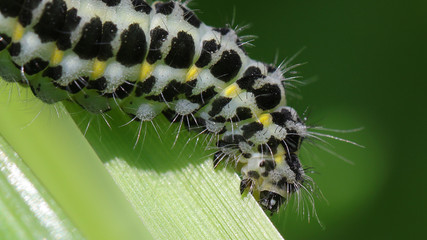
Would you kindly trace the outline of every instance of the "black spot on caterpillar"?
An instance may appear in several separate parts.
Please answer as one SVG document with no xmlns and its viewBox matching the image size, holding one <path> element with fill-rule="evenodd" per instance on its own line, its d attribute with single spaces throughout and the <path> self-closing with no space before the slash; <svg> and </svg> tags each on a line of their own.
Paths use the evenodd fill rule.
<svg viewBox="0 0 427 240">
<path fill-rule="evenodd" d="M 101 114 L 114 108 L 120 108 L 128 115 L 139 121 L 152 121 L 161 113 L 173 122 L 178 116 L 189 119 L 189 128 L 208 134 L 218 135 L 217 150 L 213 160 L 215 166 L 221 161 L 232 161 L 241 164 L 241 191 L 249 190 L 259 193 L 259 203 L 267 210 L 275 213 L 290 195 L 303 189 L 305 184 L 311 184 L 311 179 L 306 174 L 298 156 L 302 142 L 309 134 L 307 127 L 294 109 L 286 105 L 284 81 L 286 69 L 256 61 L 248 57 L 236 32 L 229 28 L 215 28 L 205 25 L 185 5 L 175 1 L 157 2 L 151 6 L 142 0 L 88 1 L 100 11 L 82 11 L 76 1 L 58 0 L 16 1 L 0 0 L 0 54 L 16 71 L 3 76 L 6 81 L 15 81 L 30 87 L 35 96 L 49 104 L 65 100 L 72 100 L 89 112 Z M 120 18 L 124 13 L 128 18 Z"/>
</svg>

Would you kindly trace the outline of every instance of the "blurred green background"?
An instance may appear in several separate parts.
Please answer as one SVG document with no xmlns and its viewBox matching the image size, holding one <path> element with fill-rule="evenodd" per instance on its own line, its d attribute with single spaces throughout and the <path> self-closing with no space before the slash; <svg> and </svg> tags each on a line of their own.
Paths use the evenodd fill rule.
<svg viewBox="0 0 427 240">
<path fill-rule="evenodd" d="M 291 208 L 273 217 L 273 221 L 287 239 L 408 239 L 423 238 L 426 224 L 426 182 L 427 160 L 424 153 L 427 133 L 425 123 L 427 51 L 427 0 L 402 1 L 384 0 L 369 1 L 315 0 L 292 1 L 288 0 L 272 1 L 226 0 L 204 1 L 198 0 L 191 3 L 192 9 L 199 9 L 198 14 L 205 23 L 216 26 L 221 26 L 232 21 L 235 11 L 235 23 L 240 25 L 251 24 L 250 28 L 241 34 L 257 35 L 254 48 L 246 48 L 252 58 L 272 63 L 278 51 L 279 61 L 307 47 L 294 62 L 308 62 L 298 70 L 309 84 L 293 91 L 302 95 L 302 99 L 290 98 L 288 103 L 302 112 L 308 108 L 308 123 L 336 129 L 349 129 L 364 127 L 363 132 L 334 134 L 364 145 L 364 149 L 332 140 L 329 149 L 353 161 L 354 166 L 314 146 L 306 145 L 302 160 L 307 166 L 312 166 L 317 173 L 312 175 L 328 201 L 316 200 L 318 215 L 326 229 L 322 229 L 313 217 L 309 223 Z"/>
</svg>

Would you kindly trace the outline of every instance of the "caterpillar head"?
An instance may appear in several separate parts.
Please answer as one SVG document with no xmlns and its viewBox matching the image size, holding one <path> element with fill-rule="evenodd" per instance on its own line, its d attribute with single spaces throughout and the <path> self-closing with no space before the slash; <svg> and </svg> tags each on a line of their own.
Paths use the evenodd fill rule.
<svg viewBox="0 0 427 240">
<path fill-rule="evenodd" d="M 251 141 L 257 142 L 257 134 L 261 136 L 269 136 L 268 142 L 261 144 L 255 144 L 257 151 L 256 153 L 248 154 L 246 159 L 241 162 L 246 162 L 241 170 L 242 176 L 241 191 L 249 187 L 251 191 L 255 191 L 259 193 L 259 201 L 263 208 L 272 212 L 276 212 L 289 196 L 293 193 L 298 191 L 302 186 L 304 181 L 308 179 L 298 157 L 298 153 L 302 142 L 306 134 L 306 127 L 299 117 L 294 109 L 287 107 L 282 107 L 270 114 L 271 119 L 271 123 L 264 125 L 263 130 L 255 134 Z"/>
</svg>

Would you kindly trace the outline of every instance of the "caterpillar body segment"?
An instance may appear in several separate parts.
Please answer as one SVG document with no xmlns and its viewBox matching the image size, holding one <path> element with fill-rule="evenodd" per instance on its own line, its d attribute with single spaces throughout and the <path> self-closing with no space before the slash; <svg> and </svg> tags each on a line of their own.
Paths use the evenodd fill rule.
<svg viewBox="0 0 427 240">
<path fill-rule="evenodd" d="M 298 157 L 298 151 L 307 132 L 306 126 L 294 109 L 286 106 L 284 82 L 285 78 L 281 69 L 252 59 L 247 56 L 241 40 L 233 29 L 206 26 L 185 4 L 174 1 L 147 3 L 142 0 L 0 0 L 0 56 L 6 65 L 0 66 L 0 74 L 7 81 L 19 82 L 30 87 L 35 96 L 48 104 L 66 100 L 72 100 L 91 113 L 102 113 L 114 108 L 120 108 L 131 117 L 140 121 L 152 121 L 161 113 L 173 121 L 179 117 L 187 117 L 189 128 L 202 132 L 219 135 L 213 164 L 226 160 L 241 163 L 241 189 L 259 192 L 259 202 L 265 209 L 275 212 L 293 192 L 298 191 L 308 179 Z"/>
</svg>

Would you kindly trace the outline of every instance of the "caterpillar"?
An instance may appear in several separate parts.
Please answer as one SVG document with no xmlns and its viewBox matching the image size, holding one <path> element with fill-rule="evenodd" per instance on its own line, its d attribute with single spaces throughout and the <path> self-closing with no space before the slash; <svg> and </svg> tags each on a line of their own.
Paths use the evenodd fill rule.
<svg viewBox="0 0 427 240">
<path fill-rule="evenodd" d="M 292 78 L 284 76 L 290 68 L 268 64 L 251 59 L 245 51 L 243 41 L 234 30 L 228 27 L 220 28 L 207 26 L 183 3 L 176 1 L 156 2 L 149 4 L 142 0 L 0 0 L 0 57 L 3 61 L 0 67 L 0 75 L 4 80 L 28 86 L 36 97 L 48 104 L 64 101 L 74 102 L 90 113 L 101 114 L 118 107 L 135 121 L 154 121 L 157 115 L 163 114 L 173 123 L 179 118 L 185 118 L 189 129 L 217 136 L 216 152 L 212 158 L 215 167 L 222 161 L 233 161 L 240 172 L 241 177 L 240 192 L 247 190 L 259 194 L 259 203 L 266 211 L 277 212 L 291 195 L 305 189 L 312 181 L 303 168 L 298 155 L 302 142 L 309 134 L 305 123 L 294 109 L 286 105 L 285 82 Z"/>
</svg>

